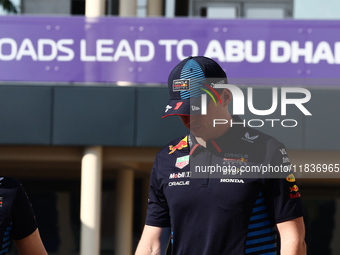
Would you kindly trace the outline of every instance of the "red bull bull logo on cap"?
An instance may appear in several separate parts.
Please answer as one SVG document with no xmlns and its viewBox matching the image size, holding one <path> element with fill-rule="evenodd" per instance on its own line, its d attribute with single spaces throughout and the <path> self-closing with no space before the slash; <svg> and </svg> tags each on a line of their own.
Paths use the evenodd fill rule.
<svg viewBox="0 0 340 255">
<path fill-rule="evenodd" d="M 170 152 L 168 153 L 170 154 L 174 153 L 176 150 L 180 150 L 186 147 L 188 147 L 188 136 L 187 136 L 181 140 L 176 146 L 170 145 L 169 148 Z"/>
</svg>

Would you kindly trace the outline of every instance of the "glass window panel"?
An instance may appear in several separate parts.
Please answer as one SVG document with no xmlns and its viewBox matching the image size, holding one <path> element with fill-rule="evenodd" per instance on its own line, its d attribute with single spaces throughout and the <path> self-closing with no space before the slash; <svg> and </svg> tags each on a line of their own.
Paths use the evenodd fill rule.
<svg viewBox="0 0 340 255">
<path fill-rule="evenodd" d="M 208 7 L 207 10 L 207 17 L 210 18 L 217 18 L 215 19 L 222 18 L 235 18 L 236 16 L 236 8 L 234 7 Z"/>
<path fill-rule="evenodd" d="M 258 7 L 254 8 L 247 8 L 245 13 L 247 18 L 256 19 L 281 19 L 285 18 L 285 10 L 282 8 L 269 8 L 271 7 L 265 8 L 267 7 L 261 8 Z"/>
<path fill-rule="evenodd" d="M 137 17 L 146 17 L 147 15 L 147 9 L 144 7 L 140 7 L 142 8 L 137 8 L 137 13 L 136 11 Z"/>
</svg>

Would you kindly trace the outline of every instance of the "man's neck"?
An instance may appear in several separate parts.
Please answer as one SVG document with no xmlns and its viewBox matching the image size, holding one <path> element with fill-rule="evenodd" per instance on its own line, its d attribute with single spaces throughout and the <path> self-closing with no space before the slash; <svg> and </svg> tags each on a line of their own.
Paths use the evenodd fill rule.
<svg viewBox="0 0 340 255">
<path fill-rule="evenodd" d="M 202 146 L 206 148 L 206 141 L 199 137 L 195 137 L 196 141 Z"/>
<path fill-rule="evenodd" d="M 231 116 L 229 114 L 230 118 L 228 119 L 228 123 L 224 124 L 225 125 L 220 126 L 220 129 L 213 133 L 211 137 L 205 139 L 201 137 L 195 137 L 196 141 L 202 146 L 206 148 L 206 145 L 207 141 L 216 139 L 220 137 L 228 131 L 230 127 Z"/>
</svg>

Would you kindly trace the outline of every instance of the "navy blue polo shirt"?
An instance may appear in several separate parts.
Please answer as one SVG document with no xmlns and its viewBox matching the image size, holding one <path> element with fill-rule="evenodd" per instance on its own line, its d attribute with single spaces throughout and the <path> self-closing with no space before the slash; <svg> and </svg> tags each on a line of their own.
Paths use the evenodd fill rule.
<svg viewBox="0 0 340 255">
<path fill-rule="evenodd" d="M 254 129 L 240 125 L 235 125 L 223 135 L 217 139 L 208 141 L 206 148 L 199 145 L 191 134 L 177 139 L 166 146 L 157 154 L 151 174 L 150 179 L 149 200 L 146 221 L 146 225 L 161 227 L 171 227 L 172 255 L 181 255 L 258 254 L 274 255 L 280 253 L 280 238 L 275 224 L 303 216 L 303 211 L 298 187 L 293 174 L 289 172 L 285 173 L 285 178 L 263 178 L 260 173 L 257 178 L 245 178 L 245 175 L 233 175 L 222 173 L 215 175 L 208 173 L 202 173 L 197 177 L 196 168 L 189 165 L 202 166 L 231 166 L 239 170 L 248 166 L 265 166 L 289 167 L 290 162 L 284 145 L 272 137 Z M 237 116 L 232 118 L 240 120 Z"/>
<path fill-rule="evenodd" d="M 25 238 L 31 234 L 37 229 L 37 225 L 35 217 L 29 200 L 20 182 L 11 178 L 5 177 L 0 177 L 0 254 L 6 254 L 8 251 L 11 239 L 18 240 Z"/>
</svg>

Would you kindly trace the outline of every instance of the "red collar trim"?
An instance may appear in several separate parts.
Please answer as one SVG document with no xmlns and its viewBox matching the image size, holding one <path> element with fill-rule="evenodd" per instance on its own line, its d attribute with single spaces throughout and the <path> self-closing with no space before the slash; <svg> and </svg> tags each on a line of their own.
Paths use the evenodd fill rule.
<svg viewBox="0 0 340 255">
<path fill-rule="evenodd" d="M 213 140 L 211 140 L 211 142 L 219 153 L 222 151 L 215 141 Z"/>
<path fill-rule="evenodd" d="M 191 156 L 196 149 L 199 145 L 200 144 L 196 143 L 191 150 L 189 154 Z"/>
</svg>

